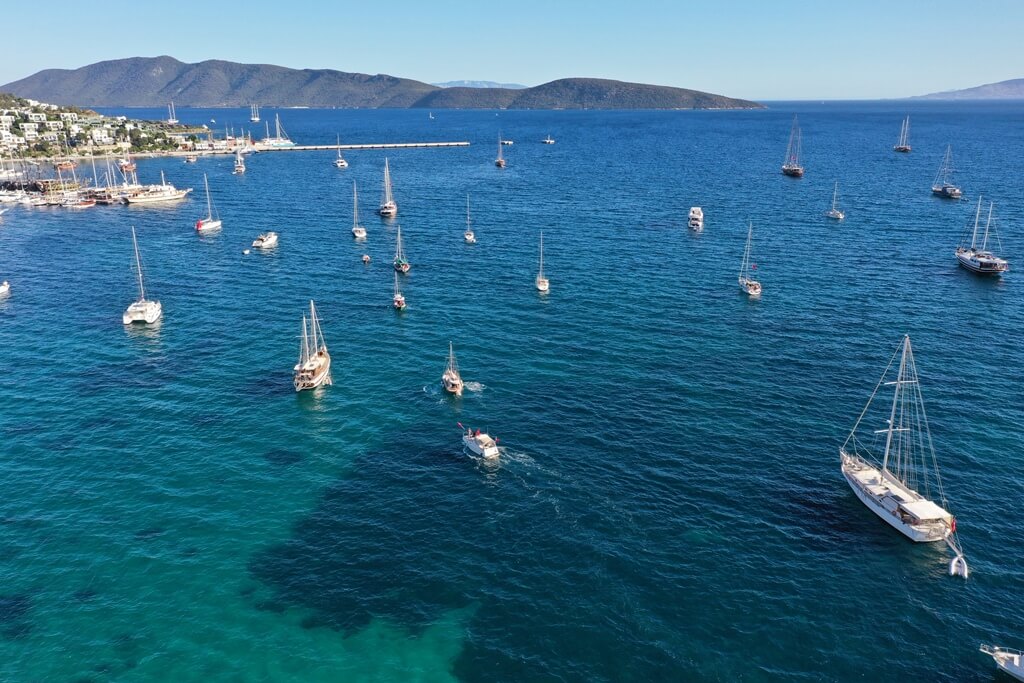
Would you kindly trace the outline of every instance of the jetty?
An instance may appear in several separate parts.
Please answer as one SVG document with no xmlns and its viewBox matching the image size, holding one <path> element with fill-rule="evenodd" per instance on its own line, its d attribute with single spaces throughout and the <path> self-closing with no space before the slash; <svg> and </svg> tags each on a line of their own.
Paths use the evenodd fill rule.
<svg viewBox="0 0 1024 683">
<path fill-rule="evenodd" d="M 461 147 L 465 147 L 470 145 L 469 141 L 447 142 L 418 142 L 396 143 L 372 143 L 339 145 L 335 144 L 313 145 L 261 146 L 259 141 L 255 141 L 251 149 L 262 152 L 267 151 L 297 151 L 342 150 L 391 149 L 418 148 Z"/>
</svg>

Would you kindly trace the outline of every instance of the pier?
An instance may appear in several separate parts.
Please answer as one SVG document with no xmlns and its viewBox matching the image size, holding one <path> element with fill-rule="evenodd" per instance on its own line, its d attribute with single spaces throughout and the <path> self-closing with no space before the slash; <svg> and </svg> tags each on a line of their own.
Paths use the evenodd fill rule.
<svg viewBox="0 0 1024 683">
<path fill-rule="evenodd" d="M 335 150 L 339 149 L 344 150 L 387 149 L 422 148 L 457 147 L 465 147 L 470 145 L 469 141 L 449 142 L 424 142 L 390 143 L 349 144 L 339 145 L 335 144 L 315 145 L 297 145 L 277 147 L 271 146 L 263 147 L 257 140 L 254 144 L 255 151 L 306 151 Z M 233 149 L 228 153 L 234 153 Z"/>
</svg>

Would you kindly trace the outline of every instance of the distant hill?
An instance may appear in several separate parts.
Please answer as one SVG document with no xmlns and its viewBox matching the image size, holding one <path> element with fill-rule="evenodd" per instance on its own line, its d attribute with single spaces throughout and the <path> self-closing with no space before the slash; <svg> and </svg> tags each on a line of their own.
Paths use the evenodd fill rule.
<svg viewBox="0 0 1024 683">
<path fill-rule="evenodd" d="M 187 64 L 167 56 L 151 58 L 132 58 L 100 62 L 73 70 L 49 69 L 5 85 L 0 90 L 40 101 L 88 107 L 160 107 L 173 100 L 177 106 L 237 107 L 255 103 L 270 107 L 295 106 L 359 108 L 482 108 L 571 109 L 591 108 L 624 109 L 761 108 L 757 103 L 686 89 L 586 78 L 563 79 L 531 88 L 485 87 L 442 87 L 387 75 L 370 75 L 323 69 L 292 69 L 273 65 L 245 64 L 216 60 Z"/>
<path fill-rule="evenodd" d="M 985 100 L 998 99 L 1013 100 L 1024 99 L 1024 77 L 965 89 L 947 91 L 918 96 L 912 99 L 949 100 Z"/>
<path fill-rule="evenodd" d="M 528 87 L 524 85 L 512 83 L 499 83 L 491 81 L 458 80 L 436 83 L 432 83 L 432 85 L 442 88 L 458 87 L 479 88 L 493 88 L 516 89 L 524 89 Z"/>
</svg>

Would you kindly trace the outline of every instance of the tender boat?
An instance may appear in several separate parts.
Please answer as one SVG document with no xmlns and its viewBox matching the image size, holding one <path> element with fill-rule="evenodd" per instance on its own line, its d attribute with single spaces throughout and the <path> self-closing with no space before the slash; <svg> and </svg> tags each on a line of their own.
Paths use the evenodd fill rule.
<svg viewBox="0 0 1024 683">
<path fill-rule="evenodd" d="M 401 227 L 398 225 L 396 239 L 396 254 L 394 258 L 393 265 L 396 272 L 400 272 L 404 274 L 409 272 L 411 266 L 404 253 L 401 237 Z"/>
<path fill-rule="evenodd" d="M 540 234 L 539 265 L 538 274 L 536 275 L 535 282 L 536 289 L 540 292 L 545 293 L 549 291 L 549 280 L 544 276 L 543 267 L 543 231 Z"/>
<path fill-rule="evenodd" d="M 825 216 L 832 219 L 841 221 L 845 219 L 845 213 L 837 208 L 837 202 L 838 182 L 836 181 L 835 185 L 832 205 L 830 209 L 825 212 Z"/>
<path fill-rule="evenodd" d="M 467 428 L 462 437 L 464 447 L 477 456 L 487 459 L 498 458 L 500 454 L 498 449 L 497 440 L 492 438 L 489 434 L 483 433 L 478 429 L 474 430 Z M 462 427 L 461 422 L 458 426 Z"/>
<path fill-rule="evenodd" d="M 952 158 L 951 145 L 947 145 L 947 149 L 932 186 L 932 193 L 943 198 L 960 199 L 962 196 L 962 190 L 952 182 L 952 176 L 954 171 Z"/>
<path fill-rule="evenodd" d="M 394 217 L 397 213 L 398 207 L 393 197 L 391 176 L 390 175 L 388 159 L 385 157 L 385 163 L 381 204 L 378 210 L 379 215 L 383 217 Z"/>
<path fill-rule="evenodd" d="M 393 306 L 395 309 L 400 311 L 406 309 L 406 300 L 400 289 L 398 274 L 397 270 L 394 274 L 394 283 Z"/>
<path fill-rule="evenodd" d="M 132 225 L 132 233 L 136 270 L 139 289 L 139 298 L 128 307 L 123 315 L 123 323 L 127 325 L 138 322 L 149 324 L 155 323 L 162 316 L 162 307 L 160 301 L 147 300 L 145 295 L 143 274 L 135 229 Z"/>
<path fill-rule="evenodd" d="M 499 141 L 497 157 L 495 163 L 496 167 L 501 168 L 506 168 L 506 162 L 503 156 L 503 150 L 502 146 L 506 143 L 499 138 Z"/>
<path fill-rule="evenodd" d="M 785 159 L 782 169 L 782 173 L 787 176 L 799 178 L 804 175 L 804 168 L 801 163 L 801 153 L 802 149 L 801 138 L 801 131 L 798 124 L 797 115 L 794 116 Z"/>
<path fill-rule="evenodd" d="M 980 645 L 980 651 L 991 656 L 994 660 L 998 668 L 1019 681 L 1024 681 L 1024 652 L 1014 649 L 985 645 Z"/>
<path fill-rule="evenodd" d="M 513 145 L 515 141 L 508 139 L 501 139 L 500 142 L 501 145 Z"/>
<path fill-rule="evenodd" d="M 358 197 L 356 183 L 357 182 L 353 181 L 353 221 L 352 232 L 354 239 L 361 240 L 366 238 L 367 234 L 365 227 L 359 223 L 358 206 Z"/>
<path fill-rule="evenodd" d="M 704 225 L 704 215 L 701 207 L 691 207 L 688 217 L 688 227 L 696 232 L 702 232 Z"/>
<path fill-rule="evenodd" d="M 269 230 L 268 232 L 260 234 L 252 243 L 252 248 L 264 249 L 268 249 L 276 246 L 278 242 L 278 233 Z"/>
<path fill-rule="evenodd" d="M 222 222 L 219 217 L 214 218 L 214 209 L 209 189 L 207 176 L 204 173 L 204 185 L 206 193 L 208 208 L 208 217 L 197 220 L 195 227 L 198 232 L 207 232 L 222 228 Z"/>
<path fill-rule="evenodd" d="M 955 255 L 961 266 L 975 273 L 990 275 L 1000 275 L 1008 270 L 1008 262 L 986 249 L 992 223 L 992 215 L 993 205 L 990 201 L 988 218 L 983 232 L 981 244 L 978 246 L 978 236 L 979 220 L 982 200 L 979 196 L 978 206 L 974 223 L 971 242 L 969 247 L 962 243 L 956 250 Z"/>
<path fill-rule="evenodd" d="M 467 193 L 466 216 L 466 229 L 464 233 L 464 239 L 467 244 L 476 244 L 475 232 L 472 230 L 469 206 L 469 196 Z"/>
<path fill-rule="evenodd" d="M 347 168 L 349 164 L 342 156 L 340 142 L 340 134 L 337 138 L 337 156 L 333 163 L 336 168 Z"/>
<path fill-rule="evenodd" d="M 899 138 L 897 144 L 893 146 L 894 151 L 902 153 L 908 153 L 912 150 L 909 144 L 909 127 L 910 117 L 908 115 L 901 124 L 901 129 Z"/>
<path fill-rule="evenodd" d="M 464 383 L 461 377 L 453 350 L 452 342 L 449 343 L 449 354 L 446 367 L 441 378 L 442 385 L 445 391 L 459 397 L 461 396 L 464 388 Z"/>
<path fill-rule="evenodd" d="M 860 501 L 885 522 L 915 542 L 946 542 L 955 555 L 949 566 L 950 575 L 968 576 L 967 564 L 956 535 L 956 520 L 948 510 L 937 466 L 909 336 L 904 336 L 846 440 L 839 449 L 842 474 Z M 893 387 L 894 393 L 891 409 L 875 410 L 869 419 L 883 421 L 884 429 L 859 431 L 877 393 L 882 386 Z M 937 496 L 936 502 L 921 494 L 918 488 Z M 884 450 L 879 458 L 876 452 L 884 441 Z M 894 365 L 896 378 L 892 380 Z"/>
<path fill-rule="evenodd" d="M 751 297 L 759 297 L 762 292 L 762 288 L 761 283 L 751 277 L 753 271 L 757 268 L 756 263 L 751 263 L 752 233 L 752 221 L 748 227 L 748 236 L 738 278 L 739 288 Z"/>
<path fill-rule="evenodd" d="M 555 140 L 549 134 L 546 138 L 542 140 L 542 143 L 552 145 L 550 144 L 555 144 Z"/>
<path fill-rule="evenodd" d="M 298 363 L 294 367 L 293 382 L 296 392 L 332 384 L 330 369 L 331 361 L 316 312 L 314 302 L 310 300 L 310 317 L 308 321 L 305 315 L 303 317 L 302 338 Z"/>
</svg>

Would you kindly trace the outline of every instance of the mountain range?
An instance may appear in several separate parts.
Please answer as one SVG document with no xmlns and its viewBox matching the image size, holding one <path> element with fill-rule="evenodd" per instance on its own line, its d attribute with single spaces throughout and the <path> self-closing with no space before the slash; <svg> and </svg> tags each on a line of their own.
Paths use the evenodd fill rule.
<svg viewBox="0 0 1024 683">
<path fill-rule="evenodd" d="M 512 83 L 500 83 L 492 81 L 466 80 L 454 80 L 456 81 L 437 82 L 431 84 L 441 88 L 456 87 L 489 88 L 524 89 L 528 87 L 524 85 Z"/>
<path fill-rule="evenodd" d="M 1024 78 L 1020 78 L 963 89 L 947 91 L 918 96 L 913 99 L 948 100 L 990 100 L 994 99 L 1011 100 L 1017 100 L 1024 99 Z"/>
<path fill-rule="evenodd" d="M 245 64 L 216 60 L 187 64 L 168 56 L 142 57 L 103 61 L 76 69 L 48 69 L 0 87 L 1 91 L 48 103 L 92 107 L 157 107 L 172 101 L 181 106 L 212 107 L 236 107 L 249 105 L 360 108 L 381 108 L 636 109 L 762 108 L 757 103 L 689 89 L 588 78 L 566 78 L 530 88 L 486 87 L 440 87 L 423 82 L 386 75 L 371 75 L 323 69 L 296 69 L 264 64 Z"/>
</svg>

